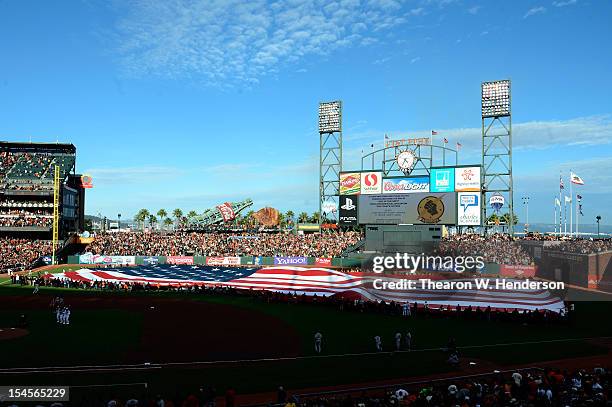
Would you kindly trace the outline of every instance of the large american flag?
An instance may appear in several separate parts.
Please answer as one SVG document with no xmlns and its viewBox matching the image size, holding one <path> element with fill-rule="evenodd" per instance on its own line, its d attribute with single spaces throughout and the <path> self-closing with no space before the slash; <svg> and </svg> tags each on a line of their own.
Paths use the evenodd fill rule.
<svg viewBox="0 0 612 407">
<path fill-rule="evenodd" d="M 563 300 L 546 290 L 503 290 L 491 289 L 485 290 L 429 289 L 383 290 L 373 288 L 373 282 L 382 276 L 363 273 L 349 273 L 326 268 L 311 268 L 292 266 L 262 267 L 220 267 L 197 265 L 148 265 L 146 266 L 105 268 L 101 269 L 87 268 L 50 275 L 49 278 L 88 282 L 101 281 L 120 283 L 125 282 L 166 286 L 220 286 L 241 289 L 249 289 L 322 296 L 338 295 L 349 298 L 391 302 L 427 303 L 430 307 L 449 306 L 490 307 L 494 309 L 509 309 L 548 310 L 558 312 L 564 307 Z M 408 278 L 413 279 L 425 278 L 438 279 L 443 277 L 421 276 L 386 276 L 385 281 L 397 281 Z M 474 281 L 468 278 L 459 278 L 452 281 Z"/>
</svg>

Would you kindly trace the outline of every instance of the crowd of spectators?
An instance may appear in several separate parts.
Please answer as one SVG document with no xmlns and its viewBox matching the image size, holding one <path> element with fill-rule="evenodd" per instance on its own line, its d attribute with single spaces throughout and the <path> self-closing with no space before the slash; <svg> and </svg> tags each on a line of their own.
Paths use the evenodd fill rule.
<svg viewBox="0 0 612 407">
<path fill-rule="evenodd" d="M 504 406 L 555 407 L 575 407 L 582 406 L 605 407 L 610 405 L 612 375 L 609 368 L 595 367 L 588 369 L 572 369 L 548 368 L 544 369 L 532 368 L 508 372 L 496 372 L 457 378 L 434 379 L 429 381 L 364 391 L 356 390 L 328 395 L 316 394 L 301 395 L 293 394 L 282 386 L 277 388 L 275 399 L 269 401 L 269 407 L 435 407 L 500 407 Z M 200 388 L 182 393 L 176 392 L 171 395 L 162 395 L 149 388 L 138 394 L 96 401 L 96 396 L 86 396 L 80 401 L 80 405 L 88 407 L 146 407 L 150 406 L 163 407 L 213 407 L 222 399 L 226 407 L 234 407 L 238 404 L 236 390 L 230 385 L 223 395 L 218 395 L 215 386 L 200 386 Z M 55 403 L 46 405 L 52 407 L 63 407 L 69 404 Z"/>
<path fill-rule="evenodd" d="M 440 256 L 482 256 L 486 263 L 492 263 L 512 265 L 529 265 L 533 263 L 533 259 L 530 256 L 521 246 L 518 241 L 505 234 L 498 234 L 490 235 L 485 237 L 478 234 L 455 234 L 442 239 L 436 251 Z"/>
<path fill-rule="evenodd" d="M 612 377 L 610 370 L 598 367 L 590 370 L 581 370 L 569 371 L 561 369 L 533 369 L 504 374 L 500 373 L 485 375 L 464 379 L 451 379 L 434 381 L 425 385 L 405 386 L 386 392 L 378 397 L 351 396 L 351 395 L 325 397 L 314 396 L 304 400 L 296 399 L 296 407 L 349 407 L 446 406 L 474 407 L 515 406 L 553 407 L 580 406 L 609 406 L 610 394 L 610 381 Z"/>
<path fill-rule="evenodd" d="M 100 233 L 96 236 L 94 242 L 86 248 L 87 252 L 103 255 L 117 255 L 170 256 L 189 255 L 218 256 L 298 256 L 335 257 L 340 255 L 344 249 L 356 243 L 363 238 L 361 233 L 348 231 L 301 235 L 282 233 L 248 233 L 240 234 L 181 232 L 155 233 L 143 232 Z"/>
<path fill-rule="evenodd" d="M 52 251 L 52 242 L 44 240 L 37 240 L 17 238 L 6 238 L 0 238 L 0 273 L 23 271 L 29 269 L 33 263 L 41 256 L 50 255 Z"/>
<path fill-rule="evenodd" d="M 41 209 L 5 208 L 0 208 L 0 227 L 23 227 L 27 226 L 46 227 L 51 227 L 53 220 L 52 213 L 48 210 Z"/>
</svg>

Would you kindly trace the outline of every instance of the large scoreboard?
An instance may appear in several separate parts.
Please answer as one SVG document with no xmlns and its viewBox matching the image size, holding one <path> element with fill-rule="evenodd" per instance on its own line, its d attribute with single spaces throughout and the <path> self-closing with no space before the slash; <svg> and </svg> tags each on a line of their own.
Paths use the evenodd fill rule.
<svg viewBox="0 0 612 407">
<path fill-rule="evenodd" d="M 478 226 L 482 224 L 481 213 L 482 202 L 481 181 L 481 166 L 458 166 L 431 168 L 429 175 L 393 177 L 383 177 L 383 173 L 379 171 L 344 172 L 340 174 L 340 195 L 339 226 L 374 225 L 399 225 L 403 224 L 424 225 L 441 225 Z"/>
</svg>

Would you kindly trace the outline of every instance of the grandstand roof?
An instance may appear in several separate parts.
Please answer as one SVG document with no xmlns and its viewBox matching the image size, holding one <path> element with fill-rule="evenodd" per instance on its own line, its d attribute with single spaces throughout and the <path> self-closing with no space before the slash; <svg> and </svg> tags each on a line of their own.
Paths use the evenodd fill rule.
<svg viewBox="0 0 612 407">
<path fill-rule="evenodd" d="M 51 152 L 59 152 L 71 154 L 76 154 L 76 146 L 70 143 L 53 143 L 31 142 L 16 142 L 0 141 L 0 151 L 9 151 L 32 152 L 48 151 Z"/>
</svg>

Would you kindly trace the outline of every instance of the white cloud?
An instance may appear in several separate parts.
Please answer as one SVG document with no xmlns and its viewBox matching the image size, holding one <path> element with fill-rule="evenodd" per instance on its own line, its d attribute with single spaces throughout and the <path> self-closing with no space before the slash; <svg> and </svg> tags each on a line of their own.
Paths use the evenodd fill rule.
<svg viewBox="0 0 612 407">
<path fill-rule="evenodd" d="M 557 7 L 563 7 L 573 5 L 577 3 L 577 0 L 567 0 L 565 1 L 553 1 L 553 3 L 552 4 Z"/>
<path fill-rule="evenodd" d="M 182 170 L 174 167 L 156 166 L 143 166 L 141 167 L 128 167 L 96 168 L 88 169 L 83 172 L 92 175 L 95 185 L 109 185 L 128 184 L 154 182 L 161 180 L 165 180 L 177 177 L 183 174 Z"/>
<path fill-rule="evenodd" d="M 469 14 L 476 15 L 479 11 L 481 8 L 481 6 L 475 6 L 468 8 L 468 10 L 467 10 Z"/>
<path fill-rule="evenodd" d="M 537 6 L 539 7 L 534 7 L 528 10 L 523 17 L 525 19 L 534 15 L 541 14 L 546 12 L 546 8 L 542 6 Z"/>
<path fill-rule="evenodd" d="M 297 63 L 310 55 L 325 56 L 340 48 L 358 45 L 366 46 L 376 42 L 375 33 L 405 23 L 409 17 L 423 14 L 424 8 L 405 9 L 397 0 L 339 0 L 324 2 L 317 0 L 296 0 L 270 3 L 263 0 L 196 0 L 189 2 L 178 0 L 155 1 L 151 0 L 139 0 L 127 5 L 117 25 L 118 51 L 124 68 L 128 74 L 139 76 L 151 75 L 169 78 L 191 78 L 215 86 L 254 84 L 267 75 L 276 72 L 285 65 Z"/>
<path fill-rule="evenodd" d="M 413 64 L 421 60 L 421 58 L 422 57 L 419 56 L 415 57 L 410 60 L 410 64 Z"/>
</svg>

